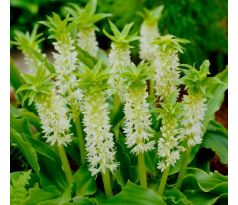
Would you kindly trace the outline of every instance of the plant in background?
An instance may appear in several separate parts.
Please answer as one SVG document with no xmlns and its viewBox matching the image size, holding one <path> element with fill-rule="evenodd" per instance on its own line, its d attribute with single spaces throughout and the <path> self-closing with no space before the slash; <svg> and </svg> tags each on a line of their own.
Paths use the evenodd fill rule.
<svg viewBox="0 0 238 205">
<path fill-rule="evenodd" d="M 149 204 L 153 205 L 162 204 L 227 204 L 227 177 L 215 172 L 207 173 L 212 170 L 208 167 L 209 160 L 206 156 L 201 164 L 198 151 L 204 147 L 213 150 L 226 164 L 227 160 L 226 146 L 227 140 L 227 130 L 214 120 L 214 113 L 220 108 L 227 86 L 227 69 L 213 77 L 207 77 L 209 62 L 205 60 L 199 69 L 184 64 L 180 65 L 178 53 L 183 51 L 181 45 L 188 41 L 169 35 L 157 36 L 155 40 L 146 40 L 156 51 L 148 62 L 141 61 L 136 67 L 130 57 L 130 42 L 139 39 L 135 34 L 129 34 L 133 24 L 126 24 L 120 32 L 112 22 L 109 22 L 113 35 L 103 32 L 113 41 L 109 55 L 96 55 L 95 50 L 99 50 L 95 35 L 95 22 L 108 14 L 95 14 L 96 1 L 91 0 L 83 10 L 74 4 L 66 8 L 66 14 L 62 19 L 55 13 L 43 23 L 49 28 L 56 52 L 52 64 L 39 49 L 43 39 L 35 28 L 31 34 L 16 33 L 16 44 L 24 53 L 33 73 L 21 75 L 14 64 L 11 64 L 11 84 L 16 90 L 16 103 L 11 105 L 11 141 L 22 153 L 32 170 L 28 177 L 23 173 L 15 172 L 11 174 L 11 199 L 15 205 L 32 204 L 62 204 L 66 205 L 88 204 L 112 204 L 116 205 L 132 203 L 140 205 Z M 153 21 L 154 34 L 158 31 L 155 23 L 162 10 L 162 6 L 150 12 L 146 10 L 146 19 Z M 153 99 L 148 97 L 148 81 L 155 81 L 156 96 L 152 93 Z M 79 37 L 87 46 L 79 48 L 75 31 L 85 33 Z M 179 86 L 184 86 L 187 92 L 180 92 Z M 85 37 L 87 28 L 92 33 Z M 101 175 L 103 179 L 96 179 L 96 175 Z M 21 181 L 21 176 L 28 179 Z M 141 38 L 145 37 L 142 31 Z M 180 102 L 179 94 L 183 100 Z M 17 194 L 13 195 L 14 190 Z"/>
<path fill-rule="evenodd" d="M 195 67 L 188 65 L 182 65 L 189 69 L 182 69 L 185 75 L 182 79 L 185 85 L 189 95 L 184 96 L 182 104 L 183 108 L 183 116 L 182 123 L 184 127 L 181 130 L 181 138 L 185 140 L 187 144 L 186 154 L 183 161 L 178 178 L 177 185 L 178 188 L 181 188 L 181 181 L 183 177 L 185 168 L 188 162 L 187 161 L 192 147 L 196 146 L 197 144 L 201 144 L 202 140 L 203 130 L 203 123 L 207 107 L 206 102 L 206 95 L 207 91 L 206 91 L 208 84 L 209 80 L 206 76 L 209 74 L 209 70 L 210 62 L 206 60 L 203 62 L 198 71 Z"/>
<path fill-rule="evenodd" d="M 144 9 L 144 12 L 139 12 L 139 14 L 143 19 L 143 21 L 140 28 L 140 57 L 141 59 L 149 61 L 150 63 L 154 61 L 154 59 L 158 56 L 156 56 L 158 48 L 158 44 L 154 43 L 157 38 L 160 34 L 158 28 L 158 22 L 161 17 L 164 6 L 159 6 L 152 10 Z"/>
<path fill-rule="evenodd" d="M 180 78 L 180 72 L 178 68 L 179 64 L 179 59 L 178 52 L 182 53 L 182 48 L 180 44 L 188 43 L 188 41 L 184 39 L 175 38 L 174 36 L 170 35 L 164 35 L 166 36 L 161 36 L 157 38 L 156 43 L 159 45 L 157 53 L 158 54 L 157 58 L 154 58 L 153 65 L 155 69 L 155 77 L 154 75 L 155 83 L 155 87 L 156 95 L 161 98 L 160 99 L 165 101 L 169 99 L 172 95 L 178 96 L 179 92 L 179 90 L 178 86 L 180 83 L 179 76 Z"/>
<path fill-rule="evenodd" d="M 153 134 L 151 127 L 151 115 L 149 109 L 149 105 L 147 101 L 148 94 L 146 91 L 146 81 L 150 76 L 148 72 L 148 65 L 141 62 L 137 67 L 134 65 L 127 67 L 123 73 L 122 72 L 122 77 L 124 82 L 125 108 L 124 106 L 125 120 L 125 125 L 124 132 L 126 135 L 126 143 L 129 148 L 132 148 L 131 152 L 138 156 L 139 173 L 140 177 L 140 182 L 142 186 L 147 187 L 147 183 L 146 174 L 145 164 L 144 153 L 153 149 L 155 142 L 152 140 Z"/>
<path fill-rule="evenodd" d="M 53 53 L 54 59 L 55 59 L 54 64 L 55 69 L 57 74 L 55 84 L 58 93 L 66 99 L 67 103 L 70 107 L 70 112 L 75 123 L 77 130 L 77 134 L 79 138 L 79 143 L 81 158 L 81 160 L 84 164 L 85 160 L 84 142 L 83 135 L 80 123 L 80 106 L 82 99 L 82 91 L 77 87 L 78 80 L 74 73 L 79 70 L 79 63 L 77 58 L 77 54 L 74 43 L 74 39 L 71 36 L 71 32 L 75 25 L 74 23 L 70 22 L 67 15 L 65 19 L 61 20 L 59 16 L 54 13 L 52 17 L 48 17 L 48 21 L 40 22 L 48 27 L 52 35 L 49 37 L 57 40 L 53 44 L 57 53 Z"/>
<path fill-rule="evenodd" d="M 164 190 L 167 178 L 168 178 L 170 167 L 174 166 L 176 162 L 176 161 L 180 159 L 180 153 L 185 150 L 181 143 L 183 139 L 182 140 L 180 130 L 181 111 L 181 107 L 179 103 L 176 103 L 176 95 L 172 95 L 169 101 L 167 101 L 161 105 L 162 107 L 158 109 L 161 119 L 162 117 L 162 126 L 160 129 L 162 135 L 163 136 L 159 138 L 158 143 L 158 159 L 159 159 L 157 168 L 163 173 L 159 189 L 158 191 L 160 195 L 163 195 Z"/>
<path fill-rule="evenodd" d="M 79 7 L 79 6 L 75 4 L 71 4 L 71 6 L 65 8 L 69 13 L 72 16 L 74 24 L 76 25 L 77 31 L 77 36 L 78 46 L 86 51 L 93 56 L 97 56 L 97 54 L 99 50 L 98 43 L 96 37 L 95 31 L 97 28 L 95 25 L 95 23 L 103 19 L 104 18 L 111 16 L 111 14 L 103 13 L 99 13 L 95 14 L 96 10 L 97 2 L 97 0 L 90 0 L 87 4 L 83 9 Z"/>
<path fill-rule="evenodd" d="M 87 157 L 89 164 L 89 169 L 93 177 L 94 176 L 101 172 L 103 180 L 104 188 L 107 196 L 109 197 L 113 195 L 112 189 L 111 187 L 110 172 L 114 172 L 116 170 L 118 163 L 115 162 L 115 152 L 116 154 L 115 145 L 113 139 L 113 135 L 110 131 L 111 126 L 110 123 L 108 107 L 106 100 L 106 95 L 105 91 L 109 88 L 107 83 L 109 75 L 108 76 L 107 70 L 103 70 L 102 67 L 101 62 L 98 62 L 93 69 L 88 68 L 87 66 L 83 66 L 80 74 L 80 81 L 79 86 L 83 89 L 84 93 L 83 111 L 84 117 L 83 122 L 85 127 L 84 130 L 86 134 L 86 145 Z"/>
<path fill-rule="evenodd" d="M 110 27 L 113 33 L 113 36 L 109 34 L 106 30 L 103 30 L 104 34 L 110 39 L 112 40 L 111 49 L 110 53 L 109 54 L 109 64 L 111 68 L 111 73 L 112 73 L 111 77 L 109 81 L 114 89 L 115 93 L 118 93 L 121 85 L 120 74 L 126 66 L 130 66 L 132 64 L 130 54 L 130 47 L 129 43 L 138 39 L 138 36 L 136 36 L 136 33 L 129 35 L 130 29 L 132 28 L 133 24 L 134 23 L 126 24 L 121 32 L 120 32 L 114 24 L 110 21 L 109 20 Z"/>
</svg>

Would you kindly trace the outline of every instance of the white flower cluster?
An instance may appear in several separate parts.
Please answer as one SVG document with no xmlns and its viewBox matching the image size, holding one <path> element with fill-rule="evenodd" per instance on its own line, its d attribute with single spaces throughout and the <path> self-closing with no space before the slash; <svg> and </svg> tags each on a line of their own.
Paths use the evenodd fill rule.
<svg viewBox="0 0 238 205">
<path fill-rule="evenodd" d="M 176 162 L 180 157 L 180 153 L 185 150 L 185 148 L 179 145 L 181 141 L 181 139 L 179 136 L 178 122 L 176 118 L 174 117 L 163 117 L 162 120 L 163 125 L 160 130 L 161 130 L 162 136 L 159 140 L 158 143 L 158 156 L 159 160 L 157 168 L 161 170 L 163 172 L 166 168 L 170 166 L 174 166 Z"/>
<path fill-rule="evenodd" d="M 123 44 L 125 45 L 112 43 L 111 48 L 111 50 L 109 54 L 109 64 L 111 67 L 111 75 L 109 80 L 109 84 L 112 86 L 113 90 L 119 90 L 119 92 L 120 92 L 122 84 L 120 74 L 126 66 L 128 66 L 132 65 L 131 59 L 130 56 L 130 48 L 128 44 Z"/>
<path fill-rule="evenodd" d="M 118 165 L 115 161 L 115 147 L 113 139 L 113 135 L 110 131 L 109 113 L 104 92 L 99 92 L 84 96 L 83 111 L 84 117 L 83 122 L 85 127 L 84 130 L 86 134 L 86 145 L 87 157 L 89 164 L 89 169 L 92 175 L 96 175 L 100 172 L 105 173 L 106 169 L 108 169 L 112 172 L 115 171 Z"/>
<path fill-rule="evenodd" d="M 153 65 L 155 69 L 155 77 L 154 75 L 155 81 L 155 85 L 156 95 L 160 97 L 161 100 L 164 100 L 168 98 L 173 94 L 176 94 L 177 97 L 179 93 L 178 85 L 179 83 L 179 72 L 178 68 L 179 64 L 179 58 L 176 50 L 175 50 L 171 53 L 164 52 L 159 50 L 157 58 L 154 59 Z"/>
<path fill-rule="evenodd" d="M 63 96 L 68 96 L 68 100 L 70 103 L 77 104 L 82 100 L 82 92 L 81 90 L 77 88 L 77 80 L 75 75 L 73 75 L 73 72 L 77 71 L 78 67 L 77 66 L 77 53 L 75 50 L 75 46 L 73 45 L 73 41 L 69 34 L 68 33 L 65 37 L 64 41 L 58 41 L 53 43 L 56 51 L 58 52 L 53 54 L 55 60 L 54 64 L 56 69 L 57 75 L 56 86 L 58 90 L 59 93 Z"/>
<path fill-rule="evenodd" d="M 147 96 L 148 98 L 148 94 L 146 91 L 146 87 L 143 88 L 138 90 L 129 90 L 125 92 L 125 99 L 126 101 L 124 109 L 125 117 L 125 125 L 124 132 L 127 136 L 126 140 L 126 144 L 127 144 L 129 148 L 132 148 L 132 153 L 136 154 L 137 155 L 141 153 L 143 153 L 154 148 L 154 141 L 151 141 L 152 133 L 152 131 L 150 127 L 152 123 L 151 122 L 151 116 L 149 110 L 149 106 L 147 102 L 146 101 Z"/>
<path fill-rule="evenodd" d="M 99 49 L 97 40 L 96 39 L 95 28 L 91 27 L 87 29 L 83 29 L 79 30 L 78 35 L 77 33 L 78 39 L 78 46 L 86 51 L 93 56 L 96 57 Z"/>
<path fill-rule="evenodd" d="M 71 135 L 73 135 L 69 133 L 70 127 L 70 120 L 67 115 L 68 109 L 67 111 L 66 100 L 61 95 L 57 94 L 56 94 L 55 90 L 53 90 L 51 95 L 47 95 L 44 99 L 36 101 L 36 106 L 41 122 L 44 135 L 44 138 L 47 138 L 46 142 L 50 143 L 52 146 L 56 144 L 59 146 L 61 145 L 68 146 L 66 145 L 72 141 Z"/>
<path fill-rule="evenodd" d="M 156 44 L 154 42 L 159 35 L 160 35 L 158 31 L 157 24 L 157 22 L 153 23 L 155 24 L 150 24 L 145 21 L 144 21 L 141 26 L 140 31 L 140 58 L 149 62 L 153 62 L 154 60 L 157 56 L 157 51 L 159 46 Z"/>
<path fill-rule="evenodd" d="M 198 94 L 196 95 L 188 95 L 184 96 L 183 103 L 183 109 L 184 111 L 182 123 L 184 127 L 181 134 L 182 138 L 188 140 L 188 146 L 192 147 L 202 142 L 202 122 L 204 119 L 206 108 L 206 99 L 201 96 L 203 95 Z"/>
</svg>

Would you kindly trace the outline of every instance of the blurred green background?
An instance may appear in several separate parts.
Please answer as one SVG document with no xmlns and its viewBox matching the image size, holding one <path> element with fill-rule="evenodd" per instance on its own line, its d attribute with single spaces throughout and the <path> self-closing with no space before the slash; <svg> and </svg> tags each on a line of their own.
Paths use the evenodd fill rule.
<svg viewBox="0 0 238 205">
<path fill-rule="evenodd" d="M 186 38 L 192 42 L 186 46 L 186 51 L 181 57 L 182 63 L 186 63 L 199 65 L 205 59 L 209 59 L 211 62 L 211 73 L 214 74 L 224 69 L 227 64 L 228 40 L 228 4 L 227 0 L 142 0 L 98 0 L 98 12 L 105 12 L 113 14 L 112 21 L 121 28 L 124 24 L 132 21 L 135 23 L 134 30 L 139 30 L 139 27 L 142 20 L 136 13 L 146 7 L 150 9 L 162 4 L 165 6 L 162 17 L 159 23 L 160 34 L 165 34 L 169 33 L 179 37 Z M 63 14 L 63 7 L 71 2 L 84 6 L 87 1 L 85 0 L 11 0 L 11 40 L 13 40 L 14 30 L 28 31 L 32 29 L 33 25 L 40 20 L 44 20 L 46 15 L 50 15 L 53 11 L 60 14 Z M 110 43 L 106 37 L 102 35 L 102 31 L 97 33 L 100 47 L 106 50 L 110 47 Z M 132 49 L 133 59 L 138 60 L 138 42 L 137 42 L 134 49 Z M 103 20 L 96 25 L 101 29 L 108 26 L 108 20 Z M 42 46 L 46 49 L 50 49 L 50 42 L 46 41 Z M 42 25 L 39 30 L 46 33 L 45 36 L 49 35 L 48 34 L 46 29 Z M 16 48 L 11 45 L 11 52 Z"/>
</svg>

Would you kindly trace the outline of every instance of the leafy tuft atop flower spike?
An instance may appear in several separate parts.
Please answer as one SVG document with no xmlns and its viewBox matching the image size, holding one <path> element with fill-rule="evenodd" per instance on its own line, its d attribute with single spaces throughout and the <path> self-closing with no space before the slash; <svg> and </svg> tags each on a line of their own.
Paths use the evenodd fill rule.
<svg viewBox="0 0 238 205">
<path fill-rule="evenodd" d="M 109 74 L 107 69 L 103 68 L 102 63 L 101 61 L 97 61 L 99 62 L 91 69 L 85 65 L 82 65 L 80 73 L 78 75 L 80 79 L 79 83 L 79 87 L 80 87 L 88 92 L 93 93 L 97 91 L 98 90 L 104 90 L 108 89 L 109 85 L 108 84 Z"/>
<path fill-rule="evenodd" d="M 101 13 L 95 14 L 97 4 L 97 0 L 90 0 L 85 7 L 86 8 L 80 8 L 79 6 L 75 4 L 71 4 L 67 7 L 65 9 L 72 18 L 75 25 L 77 29 L 78 35 L 77 33 L 78 41 L 78 46 L 93 56 L 97 56 L 98 50 L 99 50 L 98 43 L 96 39 L 95 30 L 96 28 L 95 23 L 103 19 L 104 18 L 111 16 L 111 14 L 103 13 Z"/>
<path fill-rule="evenodd" d="M 19 49 L 23 52 L 27 66 L 28 64 L 30 71 L 31 73 L 41 67 L 43 67 L 47 68 L 50 72 L 54 72 L 54 67 L 49 63 L 45 57 L 45 54 L 42 54 L 41 50 L 39 46 L 39 44 L 45 39 L 41 36 L 44 34 L 37 34 L 38 25 L 35 25 L 33 29 L 32 33 L 26 32 L 26 34 L 22 33 L 23 32 L 17 31 L 15 33 L 15 41 L 13 42 L 17 47 Z"/>
<path fill-rule="evenodd" d="M 185 39 L 180 38 L 176 38 L 175 36 L 168 34 L 164 36 L 158 36 L 156 40 L 155 41 L 156 44 L 160 46 L 161 53 L 162 52 L 166 52 L 170 53 L 175 51 L 178 52 L 183 53 L 183 48 L 181 44 L 185 44 L 189 43 L 189 41 Z"/>
<path fill-rule="evenodd" d="M 24 74 L 23 77 L 26 83 L 27 84 L 22 85 L 17 91 L 18 92 L 25 92 L 24 97 L 23 95 L 22 103 L 24 104 L 25 100 L 29 98 L 28 106 L 29 104 L 30 106 L 33 102 L 34 101 L 42 98 L 43 96 L 48 95 L 50 94 L 53 86 L 52 78 L 55 76 L 53 74 L 49 74 L 46 70 L 42 68 L 38 68 L 35 75 L 29 74 Z"/>
<path fill-rule="evenodd" d="M 109 17 L 112 15 L 108 13 L 94 13 L 96 12 L 97 0 L 90 0 L 84 8 L 82 8 L 77 5 L 72 3 L 67 7 L 65 7 L 65 10 L 72 16 L 73 20 L 76 24 L 76 25 L 79 29 L 79 30 L 91 27 L 95 27 L 95 23 L 107 17 Z"/>
<path fill-rule="evenodd" d="M 148 94 L 146 91 L 146 80 L 150 77 L 147 71 L 148 69 L 146 64 L 141 63 L 137 67 L 135 66 L 128 67 L 122 74 L 124 78 L 125 98 L 126 103 L 124 108 L 125 118 L 125 125 L 124 132 L 127 136 L 126 140 L 126 144 L 127 144 L 129 148 L 132 148 L 131 152 L 137 155 L 141 154 L 154 148 L 154 142 L 150 139 L 154 136 L 151 127 L 151 115 L 149 111 L 149 105 L 147 101 Z"/>
<path fill-rule="evenodd" d="M 143 18 L 146 23 L 151 25 L 153 24 L 157 24 L 162 15 L 162 14 L 164 7 L 163 5 L 160 6 L 155 8 L 151 10 L 150 10 L 146 8 L 145 7 L 143 12 L 138 12 L 139 15 Z"/>
<path fill-rule="evenodd" d="M 68 15 L 62 20 L 57 14 L 53 12 L 53 13 L 52 17 L 48 16 L 47 17 L 47 21 L 41 21 L 40 23 L 48 27 L 50 32 L 53 33 L 48 37 L 51 38 L 55 39 L 58 41 L 64 42 L 67 43 L 68 39 L 67 33 L 68 34 L 71 32 L 75 25 L 72 23 L 70 23 L 69 15 Z"/>
<path fill-rule="evenodd" d="M 125 68 L 121 75 L 123 79 L 124 86 L 133 89 L 138 89 L 145 86 L 146 80 L 148 80 L 152 75 L 152 70 L 148 63 L 144 63 L 143 60 L 137 67 L 134 65 L 129 66 Z"/>
<path fill-rule="evenodd" d="M 82 66 L 82 71 L 79 75 L 81 80 L 80 79 L 79 85 L 82 89 L 84 93 L 83 110 L 84 117 L 83 122 L 85 127 L 84 130 L 86 134 L 86 145 L 87 157 L 89 164 L 89 169 L 92 175 L 96 175 L 101 171 L 103 175 L 109 170 L 113 173 L 119 164 L 115 162 L 115 147 L 113 139 L 113 135 L 110 131 L 111 128 L 110 123 L 108 107 L 106 100 L 106 96 L 105 92 L 107 89 L 107 83 L 108 75 L 106 71 L 102 69 L 101 62 L 98 62 L 91 71 L 87 66 Z"/>
<path fill-rule="evenodd" d="M 129 35 L 129 33 L 134 23 L 126 24 L 121 32 L 118 29 L 113 23 L 109 20 L 110 27 L 113 33 L 113 35 L 111 35 L 104 29 L 103 31 L 105 35 L 115 43 L 118 44 L 128 44 L 132 41 L 138 40 L 140 38 L 137 36 L 137 32 L 133 33 L 134 34 Z"/>
</svg>

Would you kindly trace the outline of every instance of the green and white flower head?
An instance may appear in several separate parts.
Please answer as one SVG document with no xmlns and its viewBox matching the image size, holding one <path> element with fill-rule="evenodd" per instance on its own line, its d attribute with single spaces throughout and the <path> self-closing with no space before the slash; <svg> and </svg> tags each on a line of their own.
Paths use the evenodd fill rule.
<svg viewBox="0 0 238 205">
<path fill-rule="evenodd" d="M 192 147 L 202 142 L 202 138 L 203 130 L 202 132 L 203 125 L 202 125 L 207 107 L 205 95 L 207 82 L 210 79 L 206 78 L 209 73 L 209 66 L 210 64 L 208 60 L 205 60 L 201 65 L 199 70 L 198 70 L 192 66 L 188 65 L 181 65 L 189 69 L 187 70 L 183 69 L 185 76 L 182 78 L 183 82 L 186 86 L 187 92 L 188 90 L 188 95 L 184 96 L 183 101 L 183 111 L 184 109 L 183 115 L 182 124 L 185 125 L 182 129 L 181 136 L 184 140 L 186 140 L 189 147 Z"/>
<path fill-rule="evenodd" d="M 112 173 L 117 169 L 118 164 L 115 160 L 115 145 L 113 139 L 113 135 L 110 131 L 111 128 L 109 116 L 108 105 L 106 101 L 106 95 L 105 91 L 109 88 L 107 83 L 109 75 L 107 71 L 103 69 L 100 62 L 95 65 L 95 66 L 92 70 L 86 66 L 82 66 L 82 71 L 79 75 L 81 80 L 80 79 L 79 85 L 82 89 L 84 93 L 83 110 L 84 117 L 83 122 L 85 127 L 84 130 L 86 134 L 86 145 L 87 157 L 89 164 L 89 169 L 92 175 L 94 176 L 101 172 L 104 174 L 108 168 Z"/>
<path fill-rule="evenodd" d="M 97 28 L 95 25 L 95 23 L 103 19 L 104 18 L 111 16 L 111 14 L 103 13 L 101 13 L 95 14 L 96 10 L 97 2 L 97 0 L 90 0 L 84 8 L 80 8 L 78 5 L 74 4 L 69 4 L 71 5 L 65 8 L 68 12 L 73 18 L 73 22 L 74 22 L 77 28 L 77 36 L 78 46 L 93 56 L 97 56 L 98 50 L 99 50 L 98 43 L 96 39 L 96 35 L 95 32 Z"/>
<path fill-rule="evenodd" d="M 176 96 L 174 95 L 175 96 L 171 96 L 171 100 L 161 104 L 162 106 L 159 110 L 160 116 L 162 119 L 162 126 L 160 130 L 162 135 L 160 139 L 159 137 L 158 144 L 158 159 L 159 159 L 157 168 L 161 170 L 162 173 L 166 168 L 170 166 L 174 166 L 176 162 L 180 157 L 180 153 L 185 150 L 183 146 L 181 146 L 181 142 L 182 140 L 180 136 L 179 122 L 181 118 L 181 106 L 177 103 L 176 102 Z"/>
<path fill-rule="evenodd" d="M 180 80 L 179 79 L 180 73 L 178 69 L 179 63 L 179 59 L 178 52 L 182 53 L 183 49 L 181 45 L 179 44 L 184 44 L 190 42 L 186 40 L 174 37 L 173 35 L 167 35 L 163 36 L 159 36 L 155 42 L 159 45 L 157 58 L 154 59 L 153 65 L 155 69 L 155 85 L 156 95 L 160 97 L 161 100 L 165 100 L 169 99 L 171 95 L 175 94 L 177 97 L 179 93 L 179 91 L 178 85 L 180 84 Z"/>
<path fill-rule="evenodd" d="M 24 94 L 23 102 L 29 98 L 29 106 L 34 101 L 40 118 L 44 135 L 44 138 L 46 138 L 46 142 L 50 143 L 52 146 L 56 144 L 57 146 L 63 145 L 65 146 L 72 141 L 70 130 L 70 120 L 67 115 L 67 110 L 66 101 L 61 95 L 57 94 L 52 79 L 55 76 L 52 74 L 48 74 L 46 70 L 42 68 L 38 68 L 35 75 L 26 74 L 23 76 L 26 83 L 19 88 L 17 92 L 25 92 Z"/>
<path fill-rule="evenodd" d="M 151 115 L 149 109 L 149 105 L 147 101 L 148 94 L 146 91 L 146 81 L 150 76 L 150 72 L 148 72 L 148 65 L 141 62 L 137 67 L 134 65 L 126 67 L 125 71 L 121 74 L 123 79 L 124 87 L 125 91 L 124 96 L 125 94 L 125 105 L 124 109 L 125 117 L 125 123 L 124 132 L 126 135 L 126 143 L 129 148 L 132 148 L 131 152 L 137 155 L 153 149 L 155 142 L 150 139 L 154 136 L 151 127 L 152 122 L 151 121 Z"/>
<path fill-rule="evenodd" d="M 144 12 L 139 12 L 139 14 L 143 19 L 143 21 L 140 28 L 140 58 L 147 61 L 152 62 L 157 56 L 158 44 L 155 44 L 155 42 L 156 38 L 161 35 L 160 34 L 158 28 L 158 22 L 161 17 L 161 16 L 164 6 L 159 6 L 152 10 L 144 9 Z"/>
<path fill-rule="evenodd" d="M 118 29 L 111 21 L 109 21 L 110 27 L 114 35 L 110 35 L 106 30 L 103 30 L 104 34 L 110 39 L 113 41 L 111 45 L 111 50 L 109 54 L 109 62 L 111 69 L 111 76 L 109 80 L 109 82 L 116 92 L 121 86 L 121 82 L 120 73 L 124 70 L 126 66 L 128 66 L 132 65 L 130 54 L 130 47 L 129 43 L 132 41 L 138 40 L 139 37 L 136 34 L 136 33 L 129 35 L 129 33 L 134 23 L 126 24 L 121 33 Z"/>
<path fill-rule="evenodd" d="M 19 31 L 16 31 L 15 34 L 14 44 L 22 51 L 24 55 L 25 61 L 29 68 L 30 69 L 29 72 L 33 73 L 36 69 L 43 66 L 43 62 L 38 59 L 36 55 L 38 55 L 37 54 L 42 56 L 45 57 L 45 54 L 42 54 L 40 47 L 39 49 L 39 44 L 45 39 L 42 37 L 43 33 L 37 34 L 38 25 L 34 26 L 32 33 L 27 32 L 26 34 L 23 33 Z"/>
<path fill-rule="evenodd" d="M 54 63 L 57 72 L 56 81 L 57 92 L 59 92 L 62 96 L 67 97 L 70 104 L 78 104 L 82 99 L 82 94 L 81 90 L 77 88 L 77 83 L 78 81 L 74 73 L 78 70 L 77 53 L 75 49 L 74 42 L 73 38 L 71 36 L 71 32 L 74 27 L 74 23 L 69 23 L 69 17 L 67 16 L 62 21 L 57 14 L 53 13 L 53 17 L 48 17 L 48 21 L 42 22 L 41 23 L 47 26 L 52 34 L 49 38 L 52 38 L 56 40 L 53 44 L 57 53 L 52 53 L 55 60 Z"/>
</svg>

